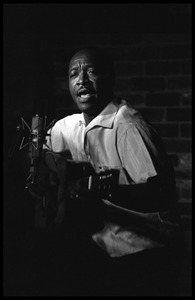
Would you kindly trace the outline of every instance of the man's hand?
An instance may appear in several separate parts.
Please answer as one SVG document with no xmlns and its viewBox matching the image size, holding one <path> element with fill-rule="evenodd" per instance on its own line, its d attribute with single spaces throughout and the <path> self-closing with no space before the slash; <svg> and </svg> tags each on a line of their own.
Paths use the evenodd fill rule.
<svg viewBox="0 0 195 300">
<path fill-rule="evenodd" d="M 103 204 L 102 199 L 107 199 L 108 200 L 112 198 L 118 185 L 118 181 L 119 171 L 117 170 L 108 170 L 110 171 L 103 172 L 99 174 L 95 174 L 88 176 L 83 177 L 69 182 L 67 188 L 68 196 L 72 199 L 78 199 L 79 202 L 83 201 L 83 205 L 87 205 L 92 208 L 93 207 L 97 208 Z"/>
</svg>

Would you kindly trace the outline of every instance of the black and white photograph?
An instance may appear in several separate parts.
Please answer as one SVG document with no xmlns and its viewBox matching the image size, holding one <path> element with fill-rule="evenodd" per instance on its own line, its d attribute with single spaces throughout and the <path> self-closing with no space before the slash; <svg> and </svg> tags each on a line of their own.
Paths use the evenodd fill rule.
<svg viewBox="0 0 195 300">
<path fill-rule="evenodd" d="M 192 296 L 192 3 L 8 3 L 3 4 L 3 297 L 55 297 L 84 296 L 109 297 L 154 296 L 175 297 Z"/>
</svg>

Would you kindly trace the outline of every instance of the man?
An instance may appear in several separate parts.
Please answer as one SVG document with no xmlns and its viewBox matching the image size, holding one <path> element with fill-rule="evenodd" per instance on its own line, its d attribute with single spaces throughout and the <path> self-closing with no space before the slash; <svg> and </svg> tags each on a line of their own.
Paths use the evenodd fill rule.
<svg viewBox="0 0 195 300">
<path fill-rule="evenodd" d="M 83 295 L 156 295 L 171 294 L 170 289 L 174 278 L 169 278 L 176 275 L 176 265 L 173 261 L 173 252 L 176 258 L 178 252 L 178 247 L 182 247 L 182 241 L 180 227 L 180 220 L 177 209 L 177 197 L 173 170 L 158 135 L 148 122 L 144 120 L 140 113 L 124 100 L 116 98 L 113 93 L 115 78 L 114 70 L 112 62 L 107 54 L 98 48 L 87 48 L 79 51 L 70 59 L 69 70 L 69 90 L 73 99 L 81 113 L 70 115 L 58 121 L 50 131 L 50 135 L 45 146 L 45 159 L 50 168 L 56 171 L 61 188 L 56 223 L 69 221 L 65 226 L 74 228 L 73 234 L 79 233 L 74 246 L 75 255 L 79 257 L 76 267 L 81 278 L 86 278 L 82 281 Z M 79 167 L 79 161 L 84 171 L 78 179 L 73 173 L 70 168 L 76 169 L 75 165 Z M 71 159 L 76 164 L 73 165 L 69 159 L 65 160 L 66 152 L 70 153 Z M 92 167 L 90 171 L 90 178 L 85 170 L 87 165 Z M 51 168 L 51 157 L 55 162 Z M 75 280 L 75 290 L 78 285 Z M 74 177 L 71 185 L 71 177 Z M 76 216 L 74 222 L 70 222 Z"/>
</svg>

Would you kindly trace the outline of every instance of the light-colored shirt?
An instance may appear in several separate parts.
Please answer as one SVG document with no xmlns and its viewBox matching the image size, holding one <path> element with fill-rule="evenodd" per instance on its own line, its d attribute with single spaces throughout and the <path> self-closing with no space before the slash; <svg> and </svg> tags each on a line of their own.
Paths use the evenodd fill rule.
<svg viewBox="0 0 195 300">
<path fill-rule="evenodd" d="M 47 143 L 44 147 L 59 153 L 69 150 L 74 161 L 89 162 L 97 173 L 111 169 L 119 169 L 119 183 L 124 185 L 144 183 L 150 177 L 157 175 L 158 172 L 154 160 L 158 160 L 158 152 L 150 137 L 150 125 L 146 124 L 138 111 L 131 106 L 124 100 L 120 102 L 112 100 L 98 116 L 97 116 L 86 126 L 83 113 L 79 113 L 68 116 L 56 122 L 51 131 Z M 150 238 L 138 233 L 133 228 L 129 228 L 110 222 L 105 222 L 103 231 L 96 232 L 92 235 L 92 239 L 112 257 L 117 257 L 136 252 L 146 249 L 163 246 L 162 244 Z M 112 205 L 107 199 L 104 204 Z"/>
</svg>

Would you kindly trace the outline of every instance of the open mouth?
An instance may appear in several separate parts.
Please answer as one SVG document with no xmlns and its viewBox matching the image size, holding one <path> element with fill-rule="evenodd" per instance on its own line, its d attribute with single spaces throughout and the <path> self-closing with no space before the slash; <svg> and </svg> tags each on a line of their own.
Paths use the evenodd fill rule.
<svg viewBox="0 0 195 300">
<path fill-rule="evenodd" d="M 83 90 L 82 90 L 78 92 L 78 96 L 79 96 L 81 100 L 85 101 L 92 97 L 92 95 L 93 97 L 95 93 L 93 91 L 85 90 L 87 89 Z"/>
<path fill-rule="evenodd" d="M 80 98 L 84 100 L 89 98 L 95 94 L 82 94 L 81 93 Z"/>
</svg>

